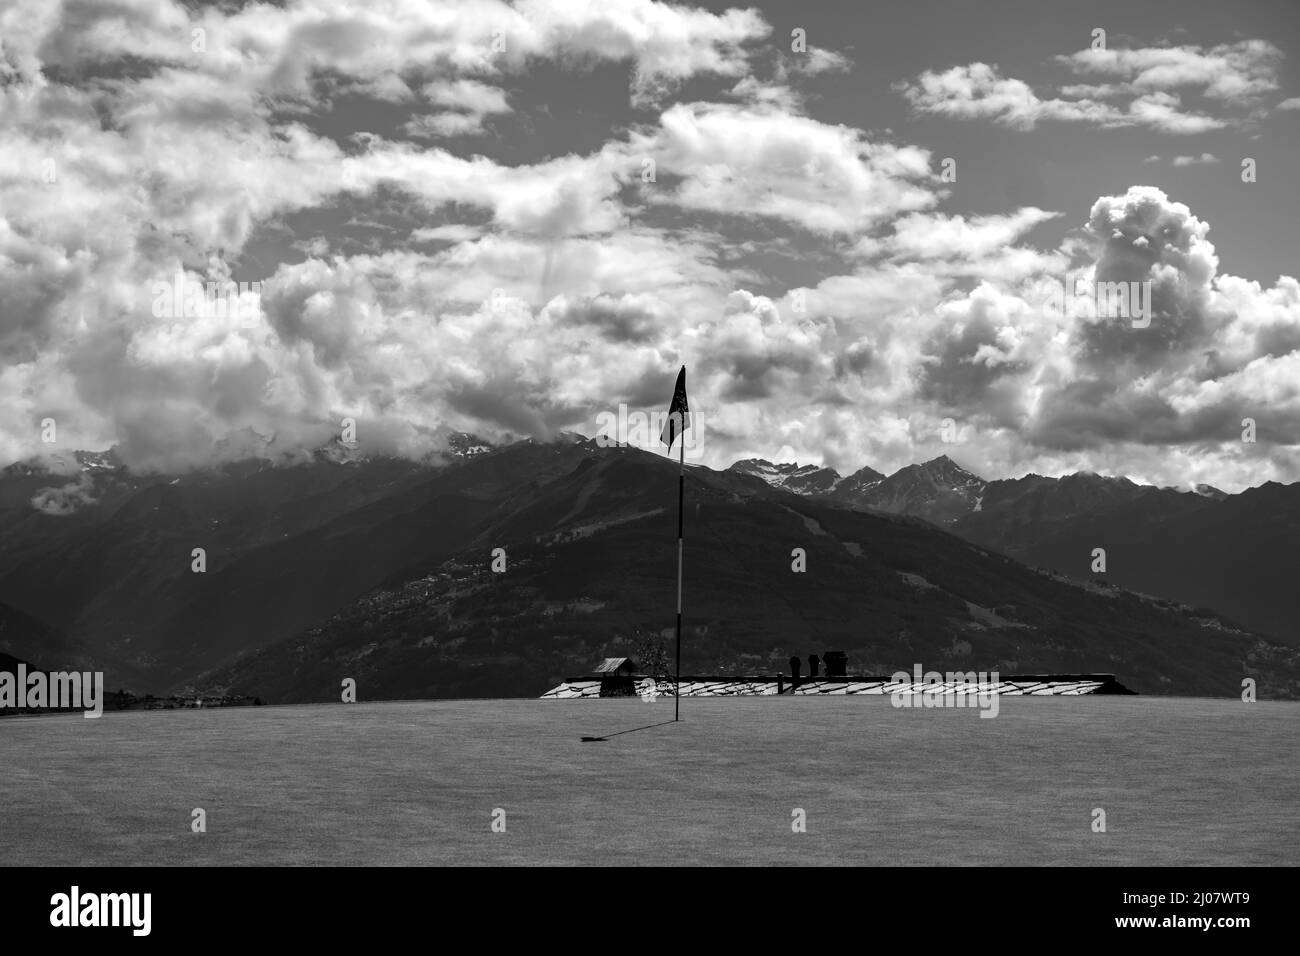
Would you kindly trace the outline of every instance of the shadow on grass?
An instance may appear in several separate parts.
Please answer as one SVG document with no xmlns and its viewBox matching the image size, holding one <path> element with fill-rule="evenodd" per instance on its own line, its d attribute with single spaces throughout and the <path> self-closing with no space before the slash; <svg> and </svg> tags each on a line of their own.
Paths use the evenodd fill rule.
<svg viewBox="0 0 1300 956">
<path fill-rule="evenodd" d="M 672 720 L 666 720 L 658 723 L 630 729 L 609 734 L 602 736 L 585 736 L 581 737 L 581 742 L 592 742 L 605 741 L 612 737 L 628 733 L 649 729 L 667 724 L 676 722 Z"/>
</svg>

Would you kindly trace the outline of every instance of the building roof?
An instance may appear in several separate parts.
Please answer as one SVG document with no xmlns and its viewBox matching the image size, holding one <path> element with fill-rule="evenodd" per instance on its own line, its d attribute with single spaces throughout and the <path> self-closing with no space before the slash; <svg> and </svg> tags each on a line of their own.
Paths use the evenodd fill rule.
<svg viewBox="0 0 1300 956">
<path fill-rule="evenodd" d="M 616 658 L 607 658 L 596 668 L 595 673 L 601 674 L 606 673 L 616 673 L 625 665 L 632 667 L 636 666 L 628 657 L 618 657 Z"/>
</svg>

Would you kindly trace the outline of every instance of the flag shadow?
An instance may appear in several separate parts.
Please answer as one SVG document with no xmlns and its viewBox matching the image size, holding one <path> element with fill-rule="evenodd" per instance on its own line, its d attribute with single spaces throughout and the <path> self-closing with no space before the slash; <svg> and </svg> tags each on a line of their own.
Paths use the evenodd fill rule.
<svg viewBox="0 0 1300 956">
<path fill-rule="evenodd" d="M 585 736 L 581 737 L 581 742 L 603 742 L 613 737 L 628 733 L 640 731 L 677 722 L 673 720 L 667 720 L 658 723 L 616 732 L 601 736 Z"/>
</svg>

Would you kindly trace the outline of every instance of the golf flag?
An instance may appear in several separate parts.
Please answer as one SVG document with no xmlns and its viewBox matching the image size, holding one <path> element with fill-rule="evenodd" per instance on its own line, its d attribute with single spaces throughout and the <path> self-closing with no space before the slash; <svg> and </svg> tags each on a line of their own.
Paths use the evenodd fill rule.
<svg viewBox="0 0 1300 956">
<path fill-rule="evenodd" d="M 682 578 L 684 535 L 684 454 L 685 448 L 684 431 L 691 426 L 686 393 L 686 368 L 684 364 L 677 379 L 668 414 L 668 419 L 661 434 L 661 439 L 668 447 L 670 456 L 673 443 L 678 437 L 682 437 L 679 462 L 677 604 L 676 623 L 676 665 L 674 683 L 674 720 L 680 720 L 681 650 L 682 606 Z"/>
<path fill-rule="evenodd" d="M 668 419 L 661 433 L 661 441 L 671 448 L 676 438 L 683 435 L 686 429 L 690 427 L 690 417 L 686 392 L 686 367 L 683 365 L 679 373 L 668 413 Z"/>
</svg>

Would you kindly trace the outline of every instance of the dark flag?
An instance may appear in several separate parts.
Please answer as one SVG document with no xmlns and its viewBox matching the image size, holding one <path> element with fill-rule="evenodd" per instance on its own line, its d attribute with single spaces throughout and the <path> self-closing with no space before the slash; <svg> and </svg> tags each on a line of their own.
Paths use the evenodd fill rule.
<svg viewBox="0 0 1300 956">
<path fill-rule="evenodd" d="M 661 433 L 661 441 L 671 449 L 676 438 L 684 435 L 685 430 L 690 427 L 690 416 L 687 399 L 685 382 L 686 374 L 686 368 L 684 364 L 679 373 L 668 413 L 668 419 Z"/>
</svg>

